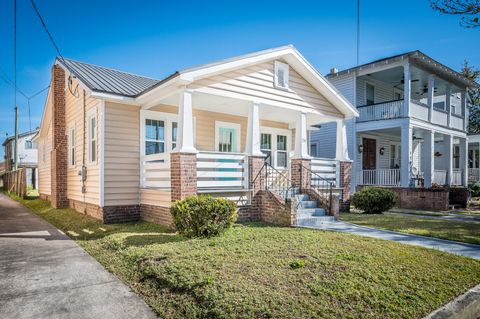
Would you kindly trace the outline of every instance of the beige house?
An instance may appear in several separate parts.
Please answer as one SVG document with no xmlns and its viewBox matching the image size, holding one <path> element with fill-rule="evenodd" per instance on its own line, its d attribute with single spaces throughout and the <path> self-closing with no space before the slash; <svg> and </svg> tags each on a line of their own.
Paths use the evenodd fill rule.
<svg viewBox="0 0 480 319">
<path fill-rule="evenodd" d="M 272 178 L 268 185 L 295 186 L 294 166 L 301 163 L 321 179 L 332 179 L 338 189 L 341 183 L 340 162 L 348 163 L 344 121 L 357 115 L 355 108 L 291 45 L 225 60 L 178 72 L 162 80 L 156 80 L 98 66 L 70 60 L 57 59 L 52 70 L 52 81 L 43 116 L 40 131 L 36 139 L 39 147 L 39 190 L 42 197 L 50 199 L 54 207 L 71 207 L 108 222 L 144 219 L 166 224 L 170 223 L 169 209 L 171 202 L 192 194 L 203 193 L 230 198 L 244 207 L 239 217 L 246 219 L 252 216 L 249 208 L 258 188 L 267 188 L 267 182 L 254 184 L 260 175 L 265 179 Z M 333 121 L 338 122 L 336 160 L 311 159 L 308 153 L 308 130 L 314 130 L 318 124 Z M 310 174 L 308 184 L 315 179 Z M 331 172 L 323 172 L 326 166 Z"/>
</svg>

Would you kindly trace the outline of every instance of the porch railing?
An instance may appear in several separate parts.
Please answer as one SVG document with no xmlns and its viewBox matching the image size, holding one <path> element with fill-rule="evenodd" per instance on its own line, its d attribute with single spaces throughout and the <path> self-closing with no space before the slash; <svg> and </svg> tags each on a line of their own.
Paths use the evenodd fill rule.
<svg viewBox="0 0 480 319">
<path fill-rule="evenodd" d="M 445 185 L 447 181 L 447 171 L 445 170 L 434 170 L 433 183 L 440 185 Z"/>
<path fill-rule="evenodd" d="M 199 152 L 197 155 L 197 187 L 199 190 L 204 189 L 227 189 L 231 190 L 248 188 L 247 173 L 247 158 L 245 154 L 241 153 L 206 152 Z"/>
<path fill-rule="evenodd" d="M 374 104 L 362 106 L 357 107 L 360 113 L 358 121 L 361 122 L 378 120 L 391 119 L 398 118 L 402 116 L 403 99 L 401 100 L 396 100 L 390 101 Z"/>
<path fill-rule="evenodd" d="M 340 175 L 339 162 L 333 159 L 317 158 L 313 158 L 311 161 L 311 171 L 315 174 L 312 174 L 312 187 L 316 183 L 326 183 L 324 184 L 332 183 L 334 187 L 339 187 L 339 179 Z"/>
<path fill-rule="evenodd" d="M 456 129 L 463 130 L 464 128 L 464 119 L 462 116 L 455 114 L 452 113 L 451 116 L 451 127 Z"/>
<path fill-rule="evenodd" d="M 476 182 L 480 180 L 480 169 L 478 168 L 469 168 L 469 172 L 468 176 L 469 182 Z"/>
<path fill-rule="evenodd" d="M 361 170 L 359 178 L 359 185 L 368 185 L 372 186 L 376 185 L 383 186 L 400 186 L 400 169 L 378 169 L 374 170 Z"/>
<path fill-rule="evenodd" d="M 268 163 L 268 156 L 265 160 L 263 165 L 254 178 L 253 177 L 252 185 L 257 185 L 260 189 L 272 191 L 280 196 L 286 201 L 294 196 L 297 190 L 295 186 L 290 179 L 288 170 L 279 170 L 275 168 Z"/>
<path fill-rule="evenodd" d="M 141 177 L 141 187 L 150 188 L 154 188 L 169 189 L 171 185 L 170 180 L 170 153 L 164 153 L 158 154 L 145 156 L 142 160 Z"/>
<path fill-rule="evenodd" d="M 454 169 L 452 172 L 452 185 L 462 185 L 463 178 L 462 177 L 463 170 L 459 169 Z"/>
</svg>

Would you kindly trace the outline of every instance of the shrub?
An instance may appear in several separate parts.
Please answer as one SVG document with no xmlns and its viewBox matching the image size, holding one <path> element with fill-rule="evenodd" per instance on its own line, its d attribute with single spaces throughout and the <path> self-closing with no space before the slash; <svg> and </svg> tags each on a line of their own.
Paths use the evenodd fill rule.
<svg viewBox="0 0 480 319">
<path fill-rule="evenodd" d="M 480 182 L 479 182 L 469 185 L 469 190 L 471 194 L 472 197 L 479 197 L 480 195 Z"/>
<path fill-rule="evenodd" d="M 393 191 L 382 188 L 378 188 L 368 187 L 363 189 L 360 191 L 355 193 L 352 198 L 352 203 L 355 207 L 364 211 L 364 213 L 373 214 L 379 214 L 390 209 L 395 205 L 397 197 Z"/>
<path fill-rule="evenodd" d="M 237 220 L 236 204 L 229 200 L 221 198 L 213 198 L 210 196 L 201 195 L 197 196 L 190 196 L 181 201 L 177 201 L 171 206 L 171 211 L 176 229 L 183 235 L 190 237 L 208 237 L 218 235 L 230 227 Z"/>
<path fill-rule="evenodd" d="M 304 268 L 306 264 L 305 260 L 295 260 L 291 262 L 289 263 L 291 264 L 289 264 L 292 269 L 297 269 Z"/>
</svg>

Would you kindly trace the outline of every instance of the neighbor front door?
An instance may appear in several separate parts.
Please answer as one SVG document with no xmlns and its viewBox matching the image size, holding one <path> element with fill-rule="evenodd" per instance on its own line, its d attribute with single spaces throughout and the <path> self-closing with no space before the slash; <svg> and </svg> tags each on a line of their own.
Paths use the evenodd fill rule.
<svg viewBox="0 0 480 319">
<path fill-rule="evenodd" d="M 376 168 L 376 140 L 373 139 L 363 138 L 363 157 L 362 166 L 363 170 L 375 170 Z"/>
</svg>

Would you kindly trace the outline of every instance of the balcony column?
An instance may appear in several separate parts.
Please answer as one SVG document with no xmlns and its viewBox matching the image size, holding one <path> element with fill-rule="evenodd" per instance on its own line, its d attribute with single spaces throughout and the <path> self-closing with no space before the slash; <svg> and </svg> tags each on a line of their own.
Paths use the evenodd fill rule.
<svg viewBox="0 0 480 319">
<path fill-rule="evenodd" d="M 197 162 L 196 155 L 197 151 L 194 145 L 193 112 L 192 97 L 192 90 L 184 89 L 180 94 L 178 108 L 178 127 L 177 146 L 170 156 L 171 190 L 171 201 L 179 200 L 197 193 Z"/>
<path fill-rule="evenodd" d="M 411 160 L 412 156 L 412 133 L 413 129 L 409 124 L 401 126 L 401 166 L 400 170 L 401 184 L 402 187 L 409 187 L 410 185 Z"/>
<path fill-rule="evenodd" d="M 453 136 L 451 135 L 444 135 L 444 140 L 446 152 L 445 157 L 447 161 L 447 166 L 446 164 L 447 169 L 447 173 L 446 182 L 447 186 L 452 184 L 453 164 Z"/>
<path fill-rule="evenodd" d="M 433 110 L 434 98 L 434 94 L 435 78 L 433 75 L 429 75 L 428 80 L 428 108 L 429 106 L 428 113 L 428 121 L 431 122 L 432 120 Z"/>
<path fill-rule="evenodd" d="M 451 86 L 447 84 L 445 98 L 445 103 L 447 115 L 447 126 L 450 127 L 451 127 Z"/>
<path fill-rule="evenodd" d="M 462 171 L 462 185 L 464 186 L 468 186 L 468 145 L 467 140 L 466 138 L 462 138 L 461 137 L 459 146 L 460 150 L 460 154 L 459 163 L 460 163 L 459 167 Z"/>
<path fill-rule="evenodd" d="M 404 95 L 403 116 L 405 117 L 409 117 L 410 111 L 410 106 L 411 86 L 411 77 L 410 66 L 408 62 L 404 65 Z"/>
<path fill-rule="evenodd" d="M 425 166 L 424 173 L 424 180 L 426 188 L 431 188 L 434 178 L 435 158 L 434 154 L 435 152 L 434 144 L 435 145 L 434 141 L 435 133 L 434 131 L 426 131 L 424 143 L 425 149 L 423 153 Z"/>
</svg>

